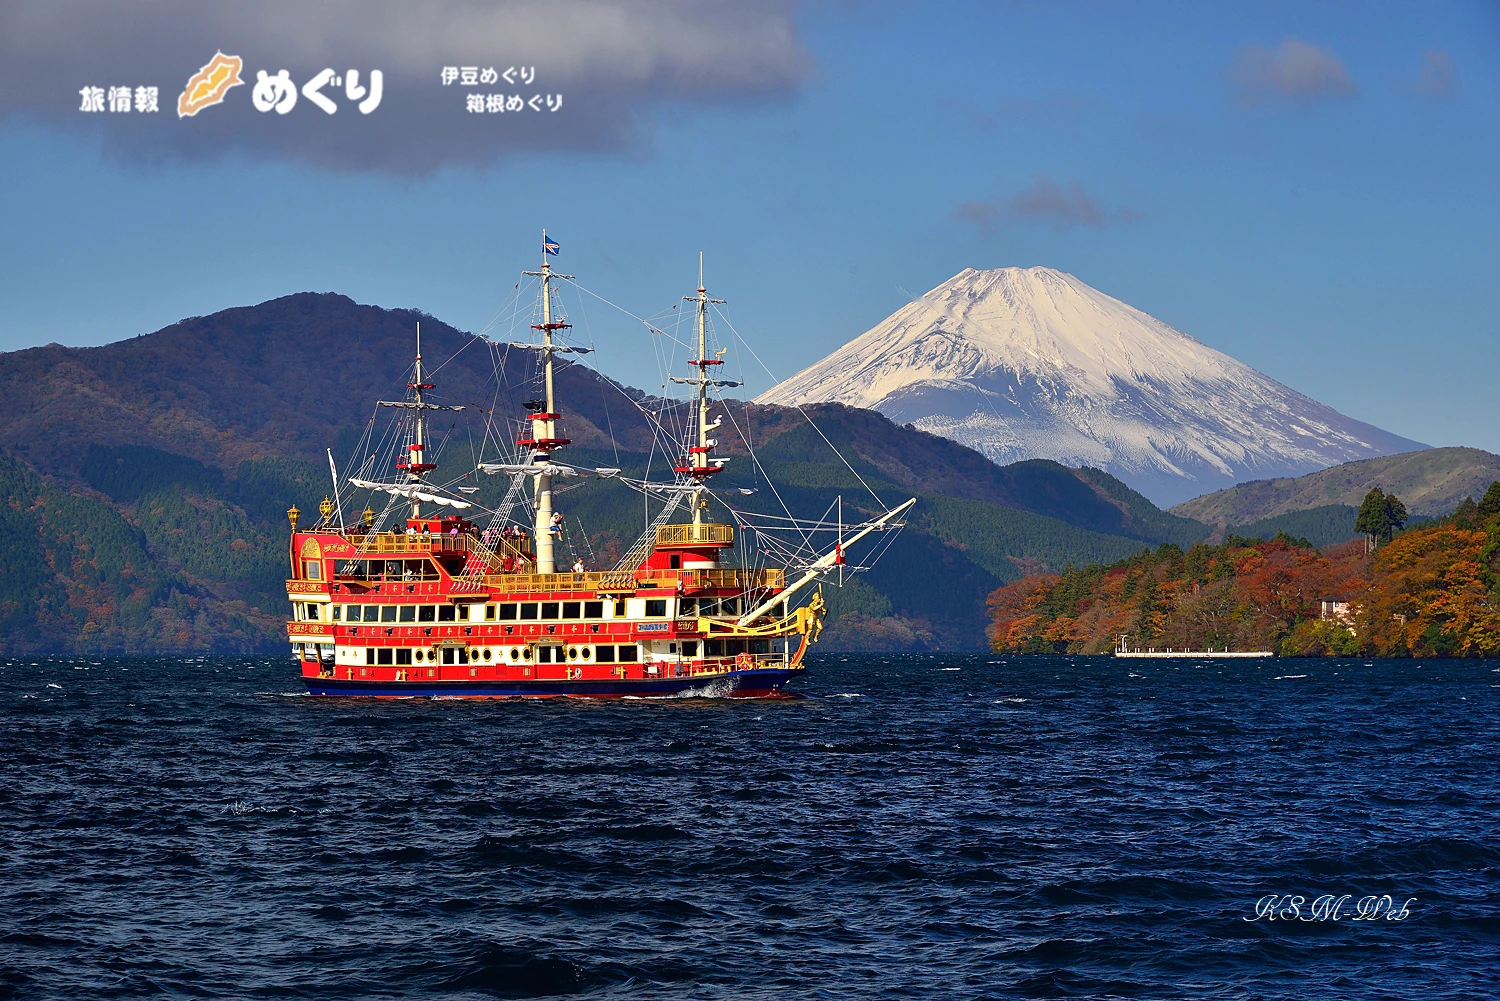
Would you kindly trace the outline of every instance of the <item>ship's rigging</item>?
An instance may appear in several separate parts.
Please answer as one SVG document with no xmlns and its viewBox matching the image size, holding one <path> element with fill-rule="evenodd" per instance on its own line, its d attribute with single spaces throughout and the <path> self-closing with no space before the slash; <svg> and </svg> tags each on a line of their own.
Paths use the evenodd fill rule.
<svg viewBox="0 0 1500 1001">
<path fill-rule="evenodd" d="M 508 302 L 510 329 L 502 336 L 494 321 L 459 350 L 479 344 L 487 348 L 494 369 L 492 400 L 434 403 L 434 372 L 423 365 L 420 326 L 406 399 L 378 403 L 398 418 L 383 430 L 372 417 L 356 450 L 360 460 L 342 485 L 385 498 L 382 512 L 367 506 L 363 517 L 368 529 L 379 533 L 397 508 L 409 505 L 411 520 L 421 519 L 423 504 L 469 517 L 489 516 L 481 537 L 488 547 L 504 534 L 524 530 L 531 536 L 534 573 L 556 574 L 564 531 L 556 497 L 587 480 L 614 480 L 640 494 L 646 507 L 645 532 L 612 562 L 614 571 L 632 571 L 649 552 L 659 530 L 687 506 L 692 525 L 702 525 L 712 502 L 722 507 L 738 530 L 740 565 L 754 569 L 773 562 L 801 575 L 787 595 L 837 569 L 840 575 L 868 568 L 893 540 L 914 500 L 888 507 L 805 411 L 802 416 L 870 495 L 878 514 L 851 524 L 844 522 L 842 498 L 816 519 L 795 517 L 768 475 L 754 447 L 751 416 L 745 405 L 723 399 L 722 390 L 742 387 L 745 380 L 720 377 L 727 347 L 712 350 L 713 320 L 721 319 L 743 349 L 760 361 L 719 309 L 726 301 L 708 296 L 700 254 L 697 291 L 682 301 L 693 304 L 691 321 L 676 307 L 653 319 L 636 316 L 579 284 L 574 276 L 554 271 L 548 258 L 557 252 L 545 237 L 540 268 L 521 272 L 536 281 L 537 307 L 528 326 L 537 336 L 527 341 L 512 337 L 521 318 L 522 282 Z M 624 401 L 642 416 L 652 435 L 651 452 L 643 476 L 628 476 L 620 466 L 572 464 L 558 457 L 572 443 L 563 434 L 564 413 L 556 391 L 558 355 L 580 365 L 597 349 L 591 344 L 570 342 L 571 321 L 554 301 L 559 283 L 619 310 L 646 328 L 662 368 L 662 396 L 636 399 L 595 369 L 602 392 Z M 434 418 L 439 414 L 477 413 L 484 417 L 482 434 L 458 474 L 443 480 L 433 476 L 454 428 L 435 442 Z M 732 429 L 752 469 L 753 486 L 710 486 L 734 456 L 720 454 L 719 437 Z M 861 567 L 845 563 L 845 547 L 878 530 L 888 534 Z M 532 378 L 519 385 L 508 376 L 511 352 L 522 352 L 534 359 Z M 506 486 L 494 507 L 481 503 L 481 478 L 495 477 Z M 780 514 L 732 502 L 736 498 L 755 498 L 764 488 Z M 530 395 L 520 422 L 509 416 L 504 404 L 518 393 Z M 671 374 L 678 347 L 689 352 L 690 378 Z M 663 458 L 671 462 L 672 479 L 652 479 L 652 467 Z M 673 399 L 667 391 L 673 385 L 688 388 L 689 400 Z M 338 491 L 337 519 L 343 520 L 343 492 Z M 380 477 L 380 469 L 395 469 L 398 479 Z M 691 335 L 682 338 L 680 327 L 691 322 Z M 603 411 L 612 429 L 607 399 Z"/>
</svg>

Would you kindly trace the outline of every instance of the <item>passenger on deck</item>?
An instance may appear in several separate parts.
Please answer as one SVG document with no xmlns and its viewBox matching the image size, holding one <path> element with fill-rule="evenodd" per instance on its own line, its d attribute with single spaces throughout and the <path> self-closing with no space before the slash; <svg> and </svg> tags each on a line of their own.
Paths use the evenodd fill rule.
<svg viewBox="0 0 1500 1001">
<path fill-rule="evenodd" d="M 581 574 L 585 573 L 585 568 L 581 557 L 576 557 L 572 569 L 573 573 L 581 575 Z"/>
</svg>

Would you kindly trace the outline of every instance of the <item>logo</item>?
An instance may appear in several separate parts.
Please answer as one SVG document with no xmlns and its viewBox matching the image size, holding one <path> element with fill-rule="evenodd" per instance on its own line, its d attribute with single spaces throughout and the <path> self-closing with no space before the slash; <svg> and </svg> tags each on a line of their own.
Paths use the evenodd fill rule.
<svg viewBox="0 0 1500 1001">
<path fill-rule="evenodd" d="M 221 103 L 229 89 L 244 83 L 239 74 L 244 65 L 241 57 L 226 55 L 219 50 L 212 59 L 190 78 L 178 101 L 177 109 L 179 117 L 190 117 L 207 107 Z"/>
</svg>

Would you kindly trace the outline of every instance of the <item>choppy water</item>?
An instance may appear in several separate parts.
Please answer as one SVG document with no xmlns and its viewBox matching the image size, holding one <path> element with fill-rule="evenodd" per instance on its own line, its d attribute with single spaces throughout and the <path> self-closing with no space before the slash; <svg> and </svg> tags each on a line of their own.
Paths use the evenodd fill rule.
<svg viewBox="0 0 1500 1001">
<path fill-rule="evenodd" d="M 1119 663 L 1105 658 L 822 657 L 794 701 L 539 702 L 325 701 L 299 697 L 289 661 L 0 661 L 0 997 L 489 998 L 588 992 L 601 997 L 990 997 L 1295 998 L 1500 996 L 1499 665 L 1452 662 Z M 1405 921 L 1246 922 L 1267 893 L 1415 896 Z"/>
</svg>

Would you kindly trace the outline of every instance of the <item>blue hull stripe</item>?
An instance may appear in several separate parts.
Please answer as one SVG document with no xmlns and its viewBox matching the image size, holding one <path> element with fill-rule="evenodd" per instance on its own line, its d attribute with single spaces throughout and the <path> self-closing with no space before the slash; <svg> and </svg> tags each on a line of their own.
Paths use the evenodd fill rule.
<svg viewBox="0 0 1500 1001">
<path fill-rule="evenodd" d="M 741 697 L 763 697 L 773 695 L 804 669 L 800 668 L 739 671 L 712 677 L 657 678 L 634 680 L 564 680 L 486 681 L 468 679 L 440 682 L 392 682 L 351 679 L 304 677 L 309 694 L 322 696 L 403 697 L 548 697 L 565 696 L 590 697 L 655 696 L 674 695 L 695 691 L 708 695 L 727 695 Z"/>
</svg>

